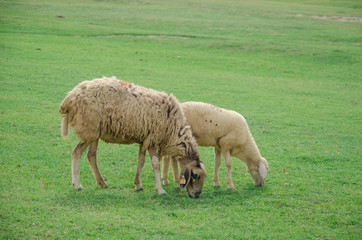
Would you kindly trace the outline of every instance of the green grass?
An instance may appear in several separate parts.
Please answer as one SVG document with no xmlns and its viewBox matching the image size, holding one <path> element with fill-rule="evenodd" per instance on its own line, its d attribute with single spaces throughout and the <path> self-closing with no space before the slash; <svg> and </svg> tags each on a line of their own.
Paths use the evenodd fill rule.
<svg viewBox="0 0 362 240">
<path fill-rule="evenodd" d="M 39 238 L 64 239 L 318 239 L 361 239 L 361 195 L 362 57 L 362 23 L 317 19 L 312 16 L 362 17 L 362 3 L 357 0 L 335 1 L 330 0 L 316 1 L 286 0 L 270 1 L 204 0 L 200 1 L 182 0 L 57 1 L 23 0 L 0 0 L 0 239 L 35 239 Z M 225 168 L 222 163 L 220 175 L 222 188 L 212 187 L 213 157 L 212 148 L 200 148 L 200 154 L 209 174 L 200 199 L 191 199 L 173 183 L 165 188 L 169 196 L 158 196 L 154 190 L 154 176 L 150 162 L 147 158 L 142 178 L 145 191 L 135 192 L 133 184 L 138 147 L 100 143 L 98 155 L 100 168 L 109 185 L 109 189 L 100 189 L 96 184 L 84 155 L 81 161 L 81 181 L 85 190 L 77 193 L 71 185 L 71 165 L 70 153 L 78 141 L 73 132 L 67 142 L 60 137 L 60 117 L 58 107 L 63 98 L 78 82 L 104 76 L 112 76 L 141 85 L 174 94 L 181 101 L 203 101 L 237 111 L 244 115 L 262 154 L 269 162 L 270 168 L 265 185 L 256 189 L 241 160 L 233 159 L 232 175 L 236 191 L 227 190 Z"/>
</svg>

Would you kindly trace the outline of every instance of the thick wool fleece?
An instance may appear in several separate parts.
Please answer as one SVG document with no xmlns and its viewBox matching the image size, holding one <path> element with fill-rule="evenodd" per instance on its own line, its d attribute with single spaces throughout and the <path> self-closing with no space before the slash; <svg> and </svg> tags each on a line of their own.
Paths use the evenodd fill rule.
<svg viewBox="0 0 362 240">
<path fill-rule="evenodd" d="M 90 142 L 100 138 L 106 142 L 112 143 L 127 144 L 137 143 L 142 144 L 144 151 L 151 147 L 159 149 L 161 155 L 167 155 L 195 160 L 199 160 L 199 155 L 196 142 L 192 135 L 190 128 L 185 123 L 185 118 L 180 104 L 172 94 L 169 96 L 165 93 L 145 88 L 123 81 L 118 80 L 114 77 L 110 78 L 104 78 L 87 81 L 82 82 L 71 91 L 68 94 L 61 104 L 59 112 L 64 115 L 62 127 L 63 131 L 63 136 L 67 134 L 67 124 L 69 124 L 78 136 L 81 142 Z"/>
</svg>

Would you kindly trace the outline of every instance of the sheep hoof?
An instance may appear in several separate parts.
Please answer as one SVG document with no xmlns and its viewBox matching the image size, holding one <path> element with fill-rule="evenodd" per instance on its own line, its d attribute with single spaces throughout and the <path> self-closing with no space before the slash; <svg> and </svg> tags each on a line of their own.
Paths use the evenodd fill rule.
<svg viewBox="0 0 362 240">
<path fill-rule="evenodd" d="M 168 184 L 169 186 L 169 181 L 167 180 L 163 180 L 163 185 L 167 186 Z"/>
<path fill-rule="evenodd" d="M 99 184 L 101 187 L 102 188 L 108 188 L 108 187 L 107 183 L 103 181 L 104 182 L 100 182 Z"/>
<path fill-rule="evenodd" d="M 231 190 L 235 190 L 234 184 L 232 183 L 228 183 L 228 189 Z"/>
<path fill-rule="evenodd" d="M 214 187 L 221 187 L 221 183 L 220 182 L 216 183 L 214 181 L 214 185 L 213 183 Z"/>
<path fill-rule="evenodd" d="M 80 191 L 84 190 L 83 189 L 82 185 L 77 186 L 76 187 L 74 183 L 73 185 L 75 189 L 75 190 Z"/>
<path fill-rule="evenodd" d="M 162 189 L 162 190 L 157 191 L 158 195 L 165 195 L 163 196 L 167 195 L 165 191 L 165 190 Z"/>
<path fill-rule="evenodd" d="M 138 192 L 140 192 L 144 190 L 142 186 L 138 188 L 136 188 L 137 193 Z"/>
</svg>

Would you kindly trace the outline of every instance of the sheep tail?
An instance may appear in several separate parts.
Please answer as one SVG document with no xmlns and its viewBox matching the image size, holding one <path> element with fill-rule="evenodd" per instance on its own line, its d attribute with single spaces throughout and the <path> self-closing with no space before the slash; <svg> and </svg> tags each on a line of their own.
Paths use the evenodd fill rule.
<svg viewBox="0 0 362 240">
<path fill-rule="evenodd" d="M 63 115 L 63 117 L 61 125 L 61 131 L 62 135 L 64 138 L 68 136 L 69 135 L 68 126 L 68 120 L 69 106 L 71 103 L 71 102 L 69 94 L 62 102 L 59 109 L 59 113 Z"/>
<path fill-rule="evenodd" d="M 64 138 L 68 136 L 69 135 L 68 126 L 68 114 L 67 114 L 63 116 L 61 127 L 61 131 L 62 135 Z"/>
<path fill-rule="evenodd" d="M 72 104 L 73 97 L 72 95 L 74 94 L 67 94 L 69 95 L 65 97 L 65 98 L 60 105 L 59 109 L 59 113 L 64 115 L 68 113 L 70 109 L 70 107 Z"/>
</svg>

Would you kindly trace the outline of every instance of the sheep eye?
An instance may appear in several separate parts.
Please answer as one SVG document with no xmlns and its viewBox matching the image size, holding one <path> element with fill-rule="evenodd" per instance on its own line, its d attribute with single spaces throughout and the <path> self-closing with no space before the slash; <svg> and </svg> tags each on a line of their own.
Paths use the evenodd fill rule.
<svg viewBox="0 0 362 240">
<path fill-rule="evenodd" d="M 191 176 L 193 180 L 201 179 L 199 178 L 201 177 L 197 174 L 194 174 L 191 170 Z"/>
<path fill-rule="evenodd" d="M 194 181 L 198 180 L 199 178 L 200 180 L 200 176 L 196 175 L 194 175 L 193 178 Z"/>
</svg>

